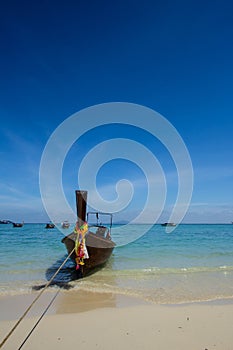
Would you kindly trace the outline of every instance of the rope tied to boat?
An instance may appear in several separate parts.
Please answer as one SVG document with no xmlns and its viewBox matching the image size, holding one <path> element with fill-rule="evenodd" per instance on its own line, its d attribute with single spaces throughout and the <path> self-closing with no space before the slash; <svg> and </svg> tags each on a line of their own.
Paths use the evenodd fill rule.
<svg viewBox="0 0 233 350">
<path fill-rule="evenodd" d="M 79 227 L 78 223 L 77 221 L 74 231 L 75 234 L 76 232 L 75 246 L 74 251 L 75 249 L 76 259 L 75 257 L 76 265 L 76 270 L 77 270 L 82 266 L 84 265 L 84 259 L 90 258 L 89 257 L 88 252 L 86 246 L 85 240 L 85 236 L 88 231 L 88 226 L 87 222 L 85 222 Z"/>
<path fill-rule="evenodd" d="M 56 271 L 49 281 L 48 281 L 44 287 L 33 301 L 26 310 L 9 332 L 0 344 L 0 348 L 2 348 L 2 347 L 12 334 L 18 326 L 28 313 L 32 307 L 40 297 L 42 294 L 48 287 L 54 279 L 61 269 L 65 264 L 74 252 L 75 250 L 75 246 L 73 249 L 66 258 Z M 47 307 L 44 313 L 43 311 L 42 317 L 40 317 L 39 321 L 41 320 L 48 308 Z M 35 327 L 34 326 L 32 330 L 29 334 L 26 339 L 27 340 L 30 334 L 31 334 Z M 52 301 L 53 302 L 59 291 L 58 291 Z M 38 326 L 36 325 L 40 322 L 37 322 L 35 326 Z M 50 302 L 49 307 L 51 304 Z M 24 344 L 23 342 L 22 346 Z"/>
</svg>

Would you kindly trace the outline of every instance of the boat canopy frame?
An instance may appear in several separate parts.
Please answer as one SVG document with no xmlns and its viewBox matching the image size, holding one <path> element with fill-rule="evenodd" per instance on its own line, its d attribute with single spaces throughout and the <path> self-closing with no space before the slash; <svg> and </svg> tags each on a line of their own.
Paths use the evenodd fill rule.
<svg viewBox="0 0 233 350">
<path fill-rule="evenodd" d="M 104 227 L 107 225 L 105 223 L 103 226 L 103 224 L 99 222 L 100 216 L 109 216 L 110 220 L 110 223 L 108 225 L 111 232 L 112 225 L 113 219 L 112 221 L 113 215 L 114 214 L 103 212 L 88 212 L 87 215 L 87 223 L 89 220 L 89 216 L 91 215 L 95 215 L 96 219 L 96 223 L 95 225 L 91 225 L 89 226 Z"/>
</svg>

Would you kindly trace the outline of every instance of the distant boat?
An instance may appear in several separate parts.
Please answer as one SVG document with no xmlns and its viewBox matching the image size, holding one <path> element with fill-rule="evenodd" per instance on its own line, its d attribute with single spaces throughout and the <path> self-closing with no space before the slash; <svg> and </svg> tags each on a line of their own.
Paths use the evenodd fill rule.
<svg viewBox="0 0 233 350">
<path fill-rule="evenodd" d="M 76 268 L 79 272 L 79 276 L 76 278 L 81 278 L 86 276 L 94 272 L 98 268 L 103 267 L 106 263 L 111 255 L 115 245 L 111 238 L 112 214 L 107 213 L 89 212 L 86 216 L 86 211 L 87 191 L 76 191 L 76 199 L 78 222 L 78 226 L 82 231 L 83 227 L 88 230 L 85 236 L 85 246 L 88 257 L 84 258 L 84 260 L 79 263 L 79 257 L 74 250 L 77 238 L 79 240 L 79 234 L 76 230 L 67 236 L 62 239 L 62 243 L 64 243 L 69 254 L 71 254 L 71 258 L 76 264 Z M 105 216 L 103 215 L 107 215 L 110 219 L 109 227 L 99 224 L 99 218 Z M 88 220 L 88 216 L 94 214 L 96 218 L 97 223 L 94 225 L 87 225 Z"/>
<path fill-rule="evenodd" d="M 0 220 L 0 224 L 8 224 L 13 223 L 9 220 Z"/>
<path fill-rule="evenodd" d="M 161 226 L 173 226 L 173 227 L 177 225 L 174 223 L 162 223 Z"/>
<path fill-rule="evenodd" d="M 16 223 L 12 222 L 14 228 L 15 227 L 23 227 L 24 223 L 25 222 L 20 223 Z"/>
<path fill-rule="evenodd" d="M 47 229 L 52 229 L 56 226 L 52 223 L 47 223 L 45 227 Z"/>
<path fill-rule="evenodd" d="M 70 223 L 66 220 L 61 223 L 62 228 L 65 228 L 63 229 L 68 228 L 70 227 Z"/>
</svg>

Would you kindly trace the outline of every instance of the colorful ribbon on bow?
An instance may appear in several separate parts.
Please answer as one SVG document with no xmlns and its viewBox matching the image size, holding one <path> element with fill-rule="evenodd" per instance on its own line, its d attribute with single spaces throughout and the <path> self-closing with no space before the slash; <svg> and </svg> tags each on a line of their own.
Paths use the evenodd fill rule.
<svg viewBox="0 0 233 350">
<path fill-rule="evenodd" d="M 85 221 L 82 226 L 79 227 L 77 222 L 74 231 L 77 235 L 76 234 L 75 247 L 76 259 L 75 257 L 76 265 L 76 269 L 77 271 L 80 267 L 80 266 L 84 265 L 84 259 L 85 259 L 89 258 L 87 250 L 85 243 L 85 236 L 88 231 L 88 225 Z"/>
</svg>

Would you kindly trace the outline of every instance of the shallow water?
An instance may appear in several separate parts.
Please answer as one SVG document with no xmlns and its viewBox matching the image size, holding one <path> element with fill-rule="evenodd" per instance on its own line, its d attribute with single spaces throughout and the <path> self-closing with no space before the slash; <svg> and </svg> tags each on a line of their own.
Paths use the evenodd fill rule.
<svg viewBox="0 0 233 350">
<path fill-rule="evenodd" d="M 121 245 L 115 248 L 113 254 L 105 268 L 82 280 L 73 280 L 75 276 L 72 262 L 68 261 L 56 277 L 55 282 L 69 285 L 73 289 L 126 295 L 134 296 L 157 303 L 175 303 L 216 299 L 233 298 L 233 225 L 180 225 L 171 233 L 166 233 L 166 228 L 159 225 L 154 225 L 142 236 L 140 235 L 150 227 L 146 225 L 130 225 L 123 227 L 115 225 L 112 234 L 113 240 Z M 46 229 L 44 224 L 26 224 L 21 228 L 14 228 L 10 225 L 0 225 L 0 268 L 0 295 L 30 293 L 33 287 L 47 282 L 67 256 L 65 248 L 61 241 L 64 235 L 70 233 L 72 228 L 63 230 L 56 228 L 50 230 Z M 125 241 L 132 242 L 125 245 L 121 243 Z"/>
</svg>

